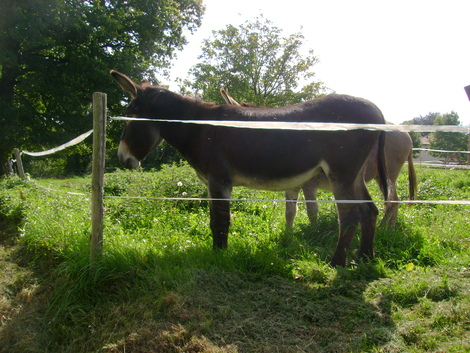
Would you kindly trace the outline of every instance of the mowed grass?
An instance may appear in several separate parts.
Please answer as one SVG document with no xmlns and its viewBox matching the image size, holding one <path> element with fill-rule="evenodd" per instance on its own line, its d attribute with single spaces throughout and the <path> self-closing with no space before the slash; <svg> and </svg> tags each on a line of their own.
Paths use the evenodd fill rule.
<svg viewBox="0 0 470 353">
<path fill-rule="evenodd" d="M 107 196 L 143 196 L 148 198 L 105 198 L 104 254 L 92 267 L 89 262 L 90 212 L 90 178 L 32 180 L 4 179 L 0 191 L 0 235 L 5 254 L 5 265 L 0 282 L 1 303 L 0 352 L 459 352 L 470 351 L 470 206 L 422 204 L 400 206 L 397 230 L 378 229 L 376 236 L 376 259 L 368 263 L 355 262 L 358 239 L 352 245 L 349 257 L 352 266 L 334 269 L 327 264 L 336 244 L 338 229 L 334 204 L 322 204 L 318 222 L 310 226 L 302 203 L 292 232 L 285 231 L 283 194 L 235 188 L 233 198 L 277 201 L 232 201 L 232 220 L 228 251 L 212 251 L 207 201 L 159 200 L 160 197 L 207 197 L 207 192 L 186 163 L 178 166 L 167 166 L 157 172 L 118 172 L 106 175 L 105 192 Z M 419 181 L 418 198 L 432 200 L 470 200 L 470 175 L 468 171 L 428 169 L 417 166 Z M 399 195 L 407 197 L 407 170 L 399 178 Z M 381 200 L 378 187 L 369 184 L 374 199 Z M 332 199 L 331 193 L 320 192 L 319 199 Z"/>
</svg>

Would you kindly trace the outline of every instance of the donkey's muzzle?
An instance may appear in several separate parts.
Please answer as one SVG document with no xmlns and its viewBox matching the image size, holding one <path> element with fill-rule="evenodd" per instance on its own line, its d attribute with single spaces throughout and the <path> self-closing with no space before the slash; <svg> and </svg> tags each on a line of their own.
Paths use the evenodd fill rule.
<svg viewBox="0 0 470 353">
<path fill-rule="evenodd" d="M 124 141 L 121 141 L 119 145 L 118 152 L 118 157 L 121 164 L 126 168 L 131 169 L 135 169 L 140 167 L 140 161 L 131 154 L 130 155 L 129 149 L 127 145 Z"/>
</svg>

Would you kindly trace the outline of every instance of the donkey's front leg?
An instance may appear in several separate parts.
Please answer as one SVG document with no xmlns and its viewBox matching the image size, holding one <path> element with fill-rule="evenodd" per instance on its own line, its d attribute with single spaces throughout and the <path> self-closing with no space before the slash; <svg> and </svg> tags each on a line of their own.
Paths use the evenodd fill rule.
<svg viewBox="0 0 470 353">
<path fill-rule="evenodd" d="M 210 227 L 212 232 L 214 249 L 223 249 L 227 248 L 228 242 L 228 234 L 230 223 L 230 201 L 228 201 L 231 195 L 232 185 L 222 179 L 209 180 L 209 196 L 212 200 L 210 202 Z"/>
</svg>

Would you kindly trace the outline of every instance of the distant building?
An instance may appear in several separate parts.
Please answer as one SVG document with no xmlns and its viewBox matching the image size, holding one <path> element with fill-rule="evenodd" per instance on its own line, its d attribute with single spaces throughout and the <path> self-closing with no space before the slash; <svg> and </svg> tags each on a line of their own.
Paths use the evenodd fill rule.
<svg viewBox="0 0 470 353">
<path fill-rule="evenodd" d="M 444 164 L 443 159 L 444 158 L 440 158 L 430 155 L 428 151 L 419 151 L 420 153 L 414 159 L 415 163 L 426 164 Z M 421 148 L 425 149 L 429 149 L 430 148 L 430 144 L 429 140 L 427 136 L 423 137 L 421 137 Z"/>
</svg>

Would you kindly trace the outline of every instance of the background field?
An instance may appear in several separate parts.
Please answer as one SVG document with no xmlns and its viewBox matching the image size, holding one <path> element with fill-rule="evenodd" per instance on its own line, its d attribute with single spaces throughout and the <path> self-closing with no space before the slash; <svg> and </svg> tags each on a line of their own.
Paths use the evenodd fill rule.
<svg viewBox="0 0 470 353">
<path fill-rule="evenodd" d="M 470 206 L 434 205 L 400 206 L 397 230 L 378 229 L 376 237 L 376 261 L 354 264 L 357 241 L 351 247 L 349 267 L 334 269 L 327 265 L 337 239 L 337 222 L 334 204 L 321 204 L 319 222 L 309 225 L 302 204 L 293 232 L 286 232 L 284 225 L 284 203 L 280 201 L 238 201 L 232 203 L 232 222 L 228 251 L 213 252 L 207 201 L 182 201 L 106 198 L 104 256 L 95 266 L 89 267 L 90 205 L 90 178 L 27 180 L 12 179 L 1 180 L 0 197 L 0 343 L 0 352 L 457 352 L 470 351 Z M 105 193 L 109 196 L 185 197 L 205 197 L 207 193 L 186 163 L 176 166 L 166 166 L 158 172 L 118 172 L 106 175 Z M 419 188 L 418 199 L 470 200 L 470 176 L 468 171 L 430 169 L 418 167 Z M 235 189 L 234 198 L 282 200 L 282 193 Z M 400 196 L 407 198 L 407 176 L 405 172 L 399 179 Z M 370 183 L 374 199 L 382 199 L 377 188 Z M 331 194 L 321 193 L 319 199 L 331 199 Z"/>
</svg>

